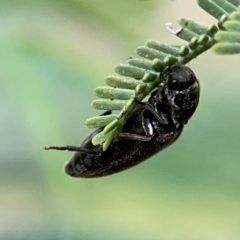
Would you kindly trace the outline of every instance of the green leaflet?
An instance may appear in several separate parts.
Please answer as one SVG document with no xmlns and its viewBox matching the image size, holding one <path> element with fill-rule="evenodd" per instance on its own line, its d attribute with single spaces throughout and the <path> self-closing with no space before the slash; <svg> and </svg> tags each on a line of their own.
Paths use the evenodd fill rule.
<svg viewBox="0 0 240 240">
<path fill-rule="evenodd" d="M 116 114 L 112 114 L 110 115 L 102 116 L 98 116 L 90 118 L 86 120 L 85 125 L 89 127 L 90 128 L 96 128 L 103 127 L 109 124 L 115 120 L 117 119 L 117 115 Z"/>
<path fill-rule="evenodd" d="M 102 87 L 97 87 L 94 91 L 97 97 L 101 98 L 116 99 L 125 100 L 130 99 L 131 95 L 134 94 L 134 91 L 132 90 L 117 88 L 108 87 L 104 86 L 100 86 Z"/>
</svg>

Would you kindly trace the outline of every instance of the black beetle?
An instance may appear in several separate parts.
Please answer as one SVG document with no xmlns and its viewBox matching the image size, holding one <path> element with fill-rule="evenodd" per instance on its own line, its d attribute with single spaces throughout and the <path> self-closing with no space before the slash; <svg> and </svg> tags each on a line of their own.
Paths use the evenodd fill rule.
<svg viewBox="0 0 240 240">
<path fill-rule="evenodd" d="M 126 123 L 121 134 L 113 141 L 106 151 L 103 152 L 101 145 L 94 146 L 91 141 L 94 136 L 103 130 L 103 127 L 96 130 L 82 142 L 81 147 L 69 146 L 60 147 L 52 146 L 44 149 L 48 150 L 50 149 L 76 151 L 72 158 L 65 167 L 65 172 L 72 177 L 76 177 L 91 178 L 104 176 L 119 172 L 129 168 L 145 160 L 175 142 L 183 131 L 183 128 L 195 111 L 199 101 L 200 87 L 199 82 L 190 68 L 182 65 L 176 65 L 169 68 L 159 76 L 164 83 L 151 93 L 148 102 L 141 102 L 136 99 L 138 105 Z M 104 115 L 111 114 L 108 110 Z"/>
</svg>

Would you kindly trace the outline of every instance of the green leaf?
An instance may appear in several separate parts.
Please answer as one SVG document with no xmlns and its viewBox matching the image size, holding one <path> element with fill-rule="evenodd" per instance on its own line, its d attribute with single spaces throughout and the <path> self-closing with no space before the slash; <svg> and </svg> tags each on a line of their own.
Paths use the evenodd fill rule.
<svg viewBox="0 0 240 240">
<path fill-rule="evenodd" d="M 133 66 L 147 70 L 153 71 L 152 66 L 152 61 L 146 60 L 147 59 L 142 59 L 132 58 L 134 59 L 130 59 L 126 62 L 130 65 Z"/>
<path fill-rule="evenodd" d="M 110 124 L 107 124 L 109 125 L 105 127 L 103 131 L 104 134 L 108 134 L 110 132 L 115 128 L 117 127 L 118 123 L 118 119 L 114 119 Z"/>
<path fill-rule="evenodd" d="M 129 77 L 132 77 L 136 79 L 142 79 L 145 73 L 145 71 L 143 69 L 135 67 L 125 64 L 120 64 L 116 66 L 114 70 L 115 70 L 115 72 L 121 75 Z"/>
<path fill-rule="evenodd" d="M 199 36 L 198 34 L 193 32 L 190 30 L 186 28 L 183 28 L 181 32 L 178 34 L 177 35 L 178 37 L 188 42 L 189 42 L 193 39 L 191 38 L 198 38 Z"/>
<path fill-rule="evenodd" d="M 181 18 L 179 21 L 180 26 L 183 26 L 181 27 L 186 28 L 191 31 L 199 35 L 205 34 L 207 32 L 207 28 L 204 26 L 203 26 L 196 22 L 190 19 L 185 18 Z"/>
<path fill-rule="evenodd" d="M 99 86 L 101 87 L 97 87 L 94 91 L 97 97 L 104 98 L 112 99 L 116 99 L 125 100 L 130 99 L 131 95 L 134 94 L 134 91 L 132 90 L 116 88 L 109 87 L 103 86 Z"/>
<path fill-rule="evenodd" d="M 240 43 L 218 43 L 213 46 L 213 50 L 215 53 L 222 54 L 236 54 L 240 53 Z"/>
<path fill-rule="evenodd" d="M 167 54 L 157 50 L 153 49 L 143 46 L 139 47 L 138 47 L 136 51 L 139 56 L 152 60 L 156 58 L 162 60 L 167 56 Z"/>
<path fill-rule="evenodd" d="M 228 14 L 221 6 L 217 4 L 213 1 L 209 0 L 198 0 L 198 2 L 199 6 L 211 15 L 217 19 L 220 19 L 222 15 L 227 14 Z"/>
<path fill-rule="evenodd" d="M 165 63 L 162 61 L 158 59 L 154 59 L 152 62 L 152 66 L 154 70 L 158 72 L 162 72 L 166 67 Z"/>
<path fill-rule="evenodd" d="M 148 73 L 146 74 L 145 74 L 142 80 L 142 81 L 146 83 L 151 82 L 152 82 L 159 76 L 156 74 Z"/>
<path fill-rule="evenodd" d="M 153 40 L 149 40 L 148 42 L 147 40 L 146 46 L 149 48 L 151 48 L 163 53 L 175 56 L 178 56 L 179 55 L 178 51 L 179 53 L 179 49 L 180 48 L 169 45 L 163 44 Z"/>
<path fill-rule="evenodd" d="M 239 7 L 240 5 L 240 0 L 229 0 L 227 1 L 236 7 Z"/>
<path fill-rule="evenodd" d="M 113 121 L 117 119 L 117 115 L 116 114 L 112 114 L 110 115 L 102 116 L 98 116 L 90 118 L 85 121 L 85 125 L 90 128 L 96 128 L 103 127 L 107 125 Z"/>
<path fill-rule="evenodd" d="M 92 107 L 96 109 L 103 110 L 121 110 L 127 102 L 128 101 L 120 100 L 113 100 L 101 99 L 97 99 L 92 102 Z"/>
<path fill-rule="evenodd" d="M 126 78 L 118 76 L 110 76 L 106 77 L 105 81 L 107 85 L 114 87 L 126 89 L 135 89 L 136 87 L 140 82 L 141 81 L 129 78 Z"/>
<path fill-rule="evenodd" d="M 113 140 L 116 136 L 118 132 L 117 128 L 116 128 L 111 132 L 110 132 L 108 137 L 104 143 L 103 144 L 103 151 L 106 151 L 107 149 L 110 145 Z"/>
<path fill-rule="evenodd" d="M 100 145 L 101 144 L 107 140 L 111 134 L 112 133 L 104 134 L 104 132 L 101 132 L 99 133 L 93 137 L 92 142 L 92 144 L 96 146 L 96 145 Z"/>
<path fill-rule="evenodd" d="M 237 8 L 229 2 L 225 0 L 212 0 L 212 1 L 223 9 L 228 13 L 232 13 L 233 11 L 237 10 Z"/>
<path fill-rule="evenodd" d="M 226 21 L 223 25 L 223 26 L 226 30 L 227 31 L 231 31 L 240 32 L 240 21 Z"/>
<path fill-rule="evenodd" d="M 234 12 L 230 15 L 230 19 L 237 21 L 240 21 L 240 11 L 236 11 Z"/>
<path fill-rule="evenodd" d="M 224 31 L 220 31 L 217 33 L 216 34 L 214 38 L 219 42 L 236 43 L 240 43 L 240 32 L 230 32 Z"/>
</svg>

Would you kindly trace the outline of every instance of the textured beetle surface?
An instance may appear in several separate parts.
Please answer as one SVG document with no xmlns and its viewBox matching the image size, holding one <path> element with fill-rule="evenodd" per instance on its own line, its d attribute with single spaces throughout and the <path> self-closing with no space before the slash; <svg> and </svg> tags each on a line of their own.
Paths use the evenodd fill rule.
<svg viewBox="0 0 240 240">
<path fill-rule="evenodd" d="M 63 147 L 50 147 L 45 149 L 65 150 L 76 151 L 72 158 L 65 167 L 65 172 L 72 177 L 76 177 L 91 178 L 105 176 L 119 172 L 129 168 L 147 159 L 175 142 L 182 132 L 184 126 L 192 116 L 198 104 L 200 91 L 199 82 L 190 68 L 180 65 L 176 65 L 163 72 L 160 77 L 163 82 L 151 95 L 148 102 L 138 102 L 138 105 L 124 126 L 123 131 L 111 144 L 104 153 L 100 145 L 93 146 L 92 139 L 97 133 L 101 132 L 103 128 L 99 128 L 84 140 L 80 147 L 69 146 Z M 109 111 L 104 114 L 109 114 Z"/>
</svg>

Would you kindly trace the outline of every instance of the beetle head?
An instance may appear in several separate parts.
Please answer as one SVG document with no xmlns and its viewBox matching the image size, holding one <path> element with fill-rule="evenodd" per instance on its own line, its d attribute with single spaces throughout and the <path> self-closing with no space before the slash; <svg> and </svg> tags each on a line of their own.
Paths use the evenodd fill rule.
<svg viewBox="0 0 240 240">
<path fill-rule="evenodd" d="M 197 79 L 192 70 L 188 67 L 181 65 L 176 65 L 169 68 L 160 75 L 160 77 L 164 84 L 161 93 L 162 100 L 161 101 L 167 105 L 170 110 L 171 108 L 171 114 L 173 122 L 177 125 L 182 124 L 186 124 L 189 119 L 193 114 L 198 104 L 200 90 L 199 83 Z"/>
<path fill-rule="evenodd" d="M 191 86 L 193 85 L 193 84 L 196 80 L 196 78 L 194 74 L 191 69 L 185 66 L 181 65 L 176 65 L 172 67 L 171 67 L 161 74 L 161 78 L 169 90 L 176 91 L 182 91 L 187 89 Z"/>
</svg>

